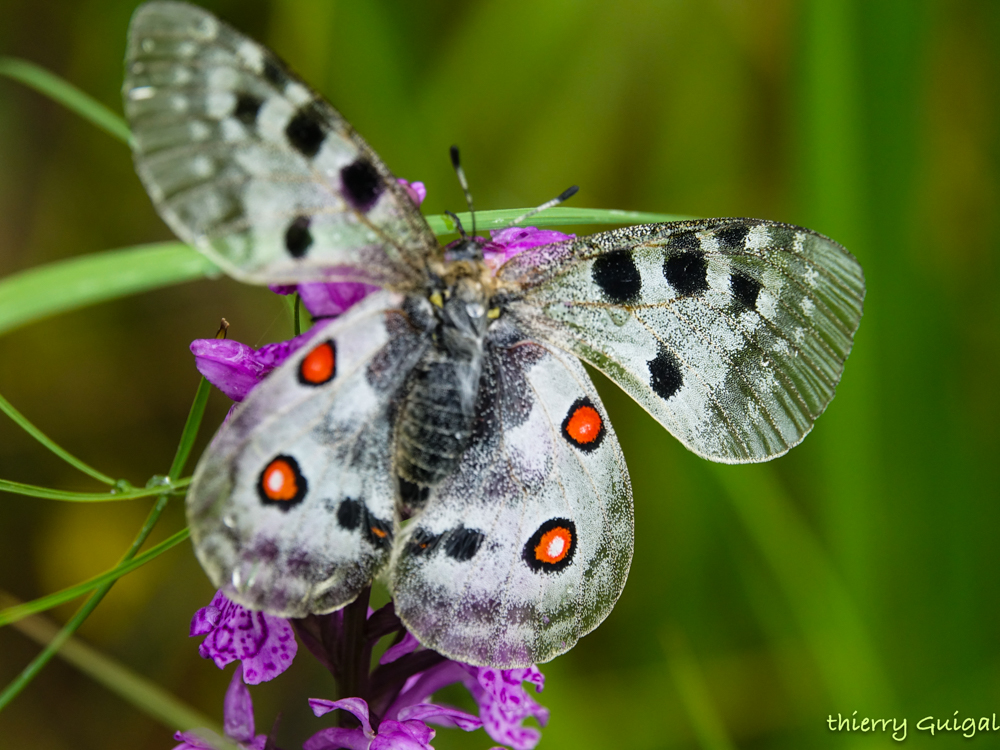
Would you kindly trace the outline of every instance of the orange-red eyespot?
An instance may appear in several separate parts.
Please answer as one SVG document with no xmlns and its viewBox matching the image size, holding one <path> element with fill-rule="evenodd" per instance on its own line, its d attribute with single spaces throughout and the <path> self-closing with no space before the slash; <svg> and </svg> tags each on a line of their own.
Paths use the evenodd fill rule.
<svg viewBox="0 0 1000 750">
<path fill-rule="evenodd" d="M 584 451 L 592 451 L 600 445 L 605 432 L 603 418 L 588 397 L 576 400 L 569 410 L 562 424 L 562 431 L 565 438 L 574 446 Z"/>
<path fill-rule="evenodd" d="M 336 353 L 335 344 L 331 339 L 316 346 L 304 357 L 299 366 L 298 379 L 304 385 L 316 386 L 328 383 L 336 374 Z"/>
<path fill-rule="evenodd" d="M 270 461 L 261 472 L 257 487 L 260 498 L 264 504 L 272 504 L 286 510 L 298 503 L 304 498 L 307 488 L 307 483 L 300 470 L 297 462 L 293 457 L 286 455 L 279 455 Z"/>
<path fill-rule="evenodd" d="M 384 530 L 376 526 L 371 526 L 370 528 L 372 533 L 377 537 L 383 539 L 387 537 L 387 532 Z"/>
<path fill-rule="evenodd" d="M 576 547 L 576 529 L 572 520 L 557 518 L 545 522 L 538 528 L 525 545 L 522 557 L 533 571 L 555 572 L 563 569 L 571 563 Z"/>
</svg>

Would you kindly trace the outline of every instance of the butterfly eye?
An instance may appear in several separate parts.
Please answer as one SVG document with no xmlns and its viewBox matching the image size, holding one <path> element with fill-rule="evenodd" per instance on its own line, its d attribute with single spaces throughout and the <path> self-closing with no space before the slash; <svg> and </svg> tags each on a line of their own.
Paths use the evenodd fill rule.
<svg viewBox="0 0 1000 750">
<path fill-rule="evenodd" d="M 299 382 L 304 385 L 315 386 L 324 384 L 332 380 L 336 373 L 336 349 L 333 340 L 328 340 L 313 348 L 303 359 L 299 367 Z"/>
<path fill-rule="evenodd" d="M 558 518 L 549 520 L 540 526 L 525 545 L 522 556 L 530 569 L 536 572 L 557 572 L 567 567 L 572 561 L 576 546 L 576 527 L 572 520 Z"/>
<path fill-rule="evenodd" d="M 564 436 L 571 444 L 580 449 L 588 452 L 598 448 L 604 436 L 604 423 L 600 414 L 588 398 L 581 398 L 574 402 L 568 411 L 562 425 L 562 432 Z"/>
<path fill-rule="evenodd" d="M 305 496 L 308 485 L 300 470 L 298 463 L 293 457 L 286 455 L 278 455 L 262 471 L 258 480 L 258 493 L 262 502 L 266 505 L 276 505 L 285 511 L 302 501 Z"/>
</svg>

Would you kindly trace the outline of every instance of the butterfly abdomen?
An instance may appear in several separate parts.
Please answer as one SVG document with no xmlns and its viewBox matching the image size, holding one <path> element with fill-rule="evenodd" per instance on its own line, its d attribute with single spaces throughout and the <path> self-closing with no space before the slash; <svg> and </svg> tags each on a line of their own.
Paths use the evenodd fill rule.
<svg viewBox="0 0 1000 750">
<path fill-rule="evenodd" d="M 436 327 L 433 337 L 434 344 L 414 369 L 396 423 L 395 452 L 396 472 L 404 480 L 423 487 L 436 485 L 456 469 L 471 438 L 482 369 L 484 339 L 487 321 L 484 289 L 473 278 L 463 277 L 450 285 L 434 304 Z"/>
<path fill-rule="evenodd" d="M 405 480 L 423 486 L 433 486 L 452 473 L 458 464 L 471 438 L 475 401 L 481 369 L 481 357 L 456 362 L 441 358 L 439 352 L 433 351 L 415 368 L 397 423 L 395 453 L 397 474 Z"/>
</svg>

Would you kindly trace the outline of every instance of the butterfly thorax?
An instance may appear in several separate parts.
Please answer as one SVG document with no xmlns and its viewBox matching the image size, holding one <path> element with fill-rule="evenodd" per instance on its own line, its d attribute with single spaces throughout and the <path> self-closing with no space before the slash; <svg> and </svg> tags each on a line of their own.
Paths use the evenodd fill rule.
<svg viewBox="0 0 1000 750">
<path fill-rule="evenodd" d="M 471 438 L 482 367 L 484 342 L 488 325 L 491 321 L 490 302 L 493 291 L 492 277 L 483 262 L 473 260 L 448 263 L 427 294 L 432 314 L 431 344 L 409 378 L 396 427 L 395 442 L 395 458 L 396 472 L 402 480 L 423 489 L 437 484 L 455 470 Z"/>
</svg>

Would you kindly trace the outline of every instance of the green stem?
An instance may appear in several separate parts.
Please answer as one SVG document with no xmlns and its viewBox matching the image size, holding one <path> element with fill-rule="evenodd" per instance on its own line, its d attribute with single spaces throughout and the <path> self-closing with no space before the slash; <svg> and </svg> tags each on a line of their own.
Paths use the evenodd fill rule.
<svg viewBox="0 0 1000 750">
<path fill-rule="evenodd" d="M 95 589 L 99 589 L 149 562 L 187 539 L 190 533 L 189 529 L 185 527 L 140 555 L 131 558 L 127 555 L 117 566 L 99 575 L 75 585 L 54 593 L 17 606 L 0 610 L 0 626 L 6 625 L 26 616 L 46 610 L 76 598 Z M 160 498 L 155 509 L 166 496 Z M 140 544 L 145 537 L 137 538 Z"/>
<path fill-rule="evenodd" d="M 96 590 L 45 648 L 0 694 L 0 711 L 21 692 L 78 629 L 105 596 L 118 578 L 187 538 L 189 533 L 186 528 L 141 555 L 137 554 L 159 519 L 169 500 L 169 494 L 163 493 L 159 498 L 147 517 L 146 521 L 116 568 L 90 582 L 73 587 L 82 593 L 96 586 Z M 174 486 L 187 461 L 202 420 L 210 389 L 208 382 L 202 377 L 187 418 L 168 476 Z M 62 600 L 68 600 L 80 594 L 66 596 L 72 589 L 27 604 L 7 608 L 0 612 L 0 625 L 5 615 L 14 617 L 6 622 L 18 619 L 18 610 L 29 609 L 20 617 L 45 609 L 40 604 L 44 601 L 62 596 Z"/>
<path fill-rule="evenodd" d="M 38 429 L 2 396 L 0 396 L 0 410 L 7 414 L 16 424 L 45 447 L 59 457 L 82 472 L 101 482 L 111 485 L 115 485 L 116 481 L 77 458 L 58 445 Z"/>
<path fill-rule="evenodd" d="M 33 63 L 16 58 L 0 57 L 0 76 L 5 76 L 28 86 L 56 101 L 108 133 L 128 144 L 130 137 L 130 131 L 123 119 L 95 99 L 61 78 Z"/>
<path fill-rule="evenodd" d="M 73 637 L 63 638 L 59 656 L 110 690 L 125 698 L 171 729 L 189 730 L 202 727 L 221 735 L 222 729 L 210 719 L 160 687 L 152 681 L 136 673 L 124 665 Z M 60 629 L 52 622 L 42 616 L 34 615 L 18 622 L 15 627 L 24 634 L 46 648 L 61 636 Z M 17 604 L 16 600 L 0 591 L 0 603 Z"/>
<path fill-rule="evenodd" d="M 131 500 L 164 494 L 167 490 L 163 486 L 104 493 L 89 493 L 58 490 L 6 480 L 0 478 L 0 491 L 28 496 L 72 502 L 101 502 Z M 179 490 L 190 484 L 191 478 L 186 478 L 170 483 L 169 491 Z"/>
</svg>

